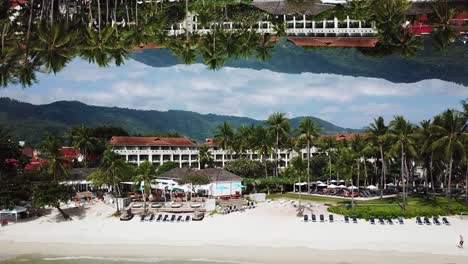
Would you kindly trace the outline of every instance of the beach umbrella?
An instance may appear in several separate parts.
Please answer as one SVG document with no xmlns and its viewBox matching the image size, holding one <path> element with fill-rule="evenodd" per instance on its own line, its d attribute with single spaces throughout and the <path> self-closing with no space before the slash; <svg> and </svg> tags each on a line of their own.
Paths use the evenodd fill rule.
<svg viewBox="0 0 468 264">
<path fill-rule="evenodd" d="M 316 184 L 319 185 L 324 183 L 321 181 L 317 181 Z"/>
<path fill-rule="evenodd" d="M 316 185 L 319 187 L 327 187 L 327 185 L 323 183 Z"/>
<path fill-rule="evenodd" d="M 329 185 L 327 188 L 333 189 L 337 188 L 337 186 L 333 184 Z"/>
<path fill-rule="evenodd" d="M 330 183 L 336 183 L 338 181 L 334 180 L 331 180 Z"/>
<path fill-rule="evenodd" d="M 342 188 L 343 189 L 347 187 L 344 185 L 339 185 L 338 188 Z"/>
<path fill-rule="evenodd" d="M 373 185 L 369 185 L 368 187 L 367 185 L 367 189 L 372 190 L 376 190 L 379 188 Z"/>
<path fill-rule="evenodd" d="M 396 185 L 392 183 L 388 183 L 387 186 L 388 186 L 392 187 Z"/>
<path fill-rule="evenodd" d="M 344 183 L 346 181 L 342 180 L 339 180 L 339 183 Z"/>
<path fill-rule="evenodd" d="M 351 186 L 347 188 L 350 190 L 354 190 L 359 188 L 355 186 Z"/>
</svg>

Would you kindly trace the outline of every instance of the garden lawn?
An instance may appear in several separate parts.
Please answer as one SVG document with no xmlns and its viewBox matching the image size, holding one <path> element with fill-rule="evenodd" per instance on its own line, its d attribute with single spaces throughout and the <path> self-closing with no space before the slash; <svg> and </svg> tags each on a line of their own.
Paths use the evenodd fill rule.
<svg viewBox="0 0 468 264">
<path fill-rule="evenodd" d="M 426 216 L 430 217 L 435 216 L 441 216 L 459 214 L 463 213 L 468 214 L 468 206 L 463 203 L 463 199 L 450 199 L 443 197 L 438 197 L 434 200 L 432 197 L 416 196 L 409 196 L 408 198 L 406 211 L 404 212 L 402 208 L 402 200 L 398 198 L 388 198 L 380 200 L 364 201 L 355 201 L 355 207 L 351 209 L 351 202 L 349 201 L 340 202 L 337 204 L 328 208 L 329 211 L 337 214 L 353 216 L 354 215 L 359 218 L 368 219 L 372 216 L 377 217 L 390 217 L 395 218 L 402 215 L 405 218 L 413 218 L 417 216 Z"/>
</svg>

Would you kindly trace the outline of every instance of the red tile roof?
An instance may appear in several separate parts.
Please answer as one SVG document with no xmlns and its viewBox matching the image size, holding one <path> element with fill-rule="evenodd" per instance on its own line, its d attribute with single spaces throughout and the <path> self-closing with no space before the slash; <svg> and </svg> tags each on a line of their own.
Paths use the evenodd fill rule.
<svg viewBox="0 0 468 264">
<path fill-rule="evenodd" d="M 141 44 L 133 48 L 133 50 L 137 50 L 150 49 L 156 49 L 165 48 L 161 45 L 156 43 L 149 43 L 145 44 Z"/>
<path fill-rule="evenodd" d="M 115 145 L 129 145 L 152 146 L 150 145 L 157 146 L 196 146 L 197 144 L 189 139 L 184 137 L 179 138 L 159 137 L 131 137 L 115 136 L 110 139 L 110 144 Z"/>
<path fill-rule="evenodd" d="M 219 146 L 219 145 L 214 138 L 207 138 L 204 144 L 205 146 L 210 147 L 215 147 Z"/>
<path fill-rule="evenodd" d="M 289 37 L 287 40 L 298 46 L 307 46 L 328 47 L 375 47 L 378 42 L 378 38 L 354 37 Z"/>
<path fill-rule="evenodd" d="M 13 8 L 17 6 L 27 4 L 28 2 L 28 0 L 10 0 L 10 7 Z"/>
</svg>

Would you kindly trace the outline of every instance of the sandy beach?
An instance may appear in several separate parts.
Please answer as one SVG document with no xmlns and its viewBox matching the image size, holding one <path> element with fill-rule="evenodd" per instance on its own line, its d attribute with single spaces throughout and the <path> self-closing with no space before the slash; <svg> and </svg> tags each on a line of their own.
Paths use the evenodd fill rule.
<svg viewBox="0 0 468 264">
<path fill-rule="evenodd" d="M 468 237 L 468 220 L 462 220 L 457 217 L 450 217 L 451 226 L 419 226 L 412 220 L 406 220 L 405 225 L 372 225 L 362 220 L 357 224 L 345 224 L 339 215 L 334 223 L 305 223 L 295 216 L 296 211 L 289 201 L 275 201 L 261 204 L 256 209 L 225 215 L 215 215 L 206 217 L 202 222 L 176 223 L 142 222 L 135 218 L 129 222 L 122 222 L 110 215 L 114 209 L 99 202 L 87 209 L 75 210 L 72 221 L 65 222 L 54 212 L 47 216 L 0 228 L 0 256 L 12 255 L 35 254 L 61 256 L 116 257 L 128 257 L 191 260 L 197 259 L 263 263 L 283 263 L 288 260 L 298 263 L 308 263 L 314 259 L 319 263 L 370 263 L 379 260 L 382 264 L 397 261 L 404 263 L 465 263 L 468 259 L 468 249 L 460 249 L 456 246 L 460 233 Z M 326 212 L 326 208 L 319 203 L 311 203 L 310 208 L 317 214 Z"/>
</svg>

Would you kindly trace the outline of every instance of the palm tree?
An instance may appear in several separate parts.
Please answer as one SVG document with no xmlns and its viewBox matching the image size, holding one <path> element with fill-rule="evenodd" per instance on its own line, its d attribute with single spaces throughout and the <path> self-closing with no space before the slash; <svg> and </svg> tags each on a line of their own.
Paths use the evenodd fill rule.
<svg viewBox="0 0 468 264">
<path fill-rule="evenodd" d="M 108 26 L 103 29 L 102 34 L 97 33 L 96 31 L 89 27 L 86 28 L 86 35 L 83 48 L 80 55 L 85 58 L 90 62 L 96 63 L 99 67 L 107 67 L 112 59 L 110 55 L 114 48 L 112 39 L 114 28 L 109 26 Z"/>
<path fill-rule="evenodd" d="M 310 154 L 311 146 L 312 142 L 318 137 L 320 132 L 321 132 L 321 128 L 310 117 L 306 117 L 300 121 L 298 129 L 299 131 L 299 139 L 304 140 L 306 141 L 307 153 L 307 169 L 308 189 L 308 193 L 310 193 L 310 158 L 311 152 Z"/>
<path fill-rule="evenodd" d="M 194 42 L 188 41 L 183 41 L 176 39 L 171 42 L 170 49 L 174 56 L 180 58 L 183 63 L 188 65 L 193 64 L 196 60 L 196 54 L 198 46 L 199 45 Z"/>
<path fill-rule="evenodd" d="M 381 200 L 383 197 L 383 190 L 386 184 L 386 166 L 383 147 L 385 143 L 385 137 L 388 131 L 388 127 L 385 124 L 384 118 L 380 116 L 376 119 L 374 119 L 374 123 L 371 123 L 366 130 L 369 135 L 369 139 L 375 142 L 379 146 L 380 152 L 380 157 L 382 166 L 381 169 L 380 192 Z"/>
<path fill-rule="evenodd" d="M 272 141 L 271 133 L 269 133 L 267 129 L 266 129 L 262 126 L 258 126 L 253 129 L 253 137 L 252 135 L 253 141 L 253 146 L 257 153 L 258 156 L 259 154 L 262 158 L 262 161 L 264 165 L 265 171 L 265 177 L 268 178 L 267 157 L 269 157 L 272 152 Z"/>
<path fill-rule="evenodd" d="M 143 192 L 144 208 L 144 212 L 146 215 L 147 211 L 147 207 L 146 202 L 147 198 L 151 192 L 151 182 L 155 179 L 156 171 L 152 163 L 148 161 L 144 161 L 144 162 L 140 164 L 137 168 L 135 172 L 135 175 L 133 179 L 134 184 L 137 188 L 141 187 Z"/>
<path fill-rule="evenodd" d="M 58 137 L 48 134 L 43 140 L 40 145 L 41 155 L 47 159 L 47 164 L 46 168 L 49 175 L 51 175 L 54 183 L 58 183 L 62 180 L 67 178 L 69 175 L 67 168 L 65 166 L 69 161 L 63 158 L 60 152 L 61 147 Z"/>
<path fill-rule="evenodd" d="M 83 152 L 84 160 L 84 167 L 87 167 L 87 163 L 88 157 L 89 152 L 94 150 L 96 147 L 97 142 L 97 138 L 93 137 L 92 134 L 92 130 L 89 128 L 83 125 L 73 130 L 75 131 L 72 135 L 72 143 L 74 147 L 74 148 L 78 149 Z"/>
<path fill-rule="evenodd" d="M 132 169 L 124 160 L 111 149 L 107 148 L 104 153 L 100 164 L 96 171 L 95 171 L 87 177 L 93 184 L 95 186 L 100 186 L 104 184 L 111 186 L 115 197 L 120 197 L 121 195 L 119 185 L 120 182 L 125 180 L 131 175 Z M 116 199 L 116 209 L 118 213 L 120 210 L 118 201 Z"/>
<path fill-rule="evenodd" d="M 451 20 L 454 15 L 456 11 L 448 6 L 448 0 L 435 0 L 431 5 L 433 11 L 437 19 L 437 28 L 432 35 L 438 49 L 442 51 L 446 51 L 449 45 L 455 42 L 457 36 L 457 32 L 454 29 L 451 24 Z"/>
<path fill-rule="evenodd" d="M 403 193 L 403 210 L 406 211 L 406 192 L 405 183 L 406 179 L 409 179 L 409 172 L 407 168 L 407 157 L 411 155 L 411 156 L 416 157 L 416 152 L 414 147 L 415 143 L 415 139 L 418 136 L 414 134 L 414 126 L 410 123 L 402 116 L 395 116 L 394 120 L 392 120 L 389 124 L 390 129 L 388 134 L 386 136 L 392 143 L 392 147 L 390 153 L 396 157 L 400 151 L 401 165 L 400 169 L 402 185 Z"/>
<path fill-rule="evenodd" d="M 211 166 L 211 165 L 213 161 L 212 155 L 209 150 L 208 146 L 204 145 L 199 148 L 199 157 L 200 169 L 204 169 L 207 166 Z"/>
<path fill-rule="evenodd" d="M 203 37 L 202 45 L 200 51 L 202 57 L 204 62 L 208 67 L 208 69 L 213 70 L 217 70 L 221 68 L 224 64 L 227 58 L 224 50 L 222 46 L 217 45 L 217 38 L 216 33 L 217 29 L 213 29 L 212 33 L 209 33 Z"/>
<path fill-rule="evenodd" d="M 319 145 L 323 152 L 324 150 L 327 155 L 329 160 L 329 179 L 331 179 L 332 175 L 332 156 L 335 151 L 336 151 L 337 143 L 335 137 L 331 136 L 322 136 L 322 137 L 319 142 Z"/>
<path fill-rule="evenodd" d="M 215 136 L 215 140 L 219 143 L 218 144 L 222 146 L 223 150 L 230 154 L 232 159 L 231 148 L 232 150 L 232 145 L 234 138 L 234 131 L 231 125 L 225 121 L 224 123 L 217 126 L 214 132 Z"/>
<path fill-rule="evenodd" d="M 432 127 L 431 120 L 424 120 L 420 122 L 420 126 L 416 130 L 416 134 L 418 138 L 418 145 L 420 149 L 419 153 L 423 164 L 426 169 L 425 176 L 427 182 L 429 181 L 428 176 L 428 170 L 429 172 L 431 185 L 432 189 L 433 196 L 435 199 L 435 187 L 433 175 L 433 166 L 434 150 L 432 147 L 434 140 L 434 136 L 432 132 L 431 125 Z"/>
<path fill-rule="evenodd" d="M 281 138 L 286 137 L 287 137 L 290 130 L 289 122 L 290 121 L 286 118 L 284 113 L 275 113 L 268 117 L 268 118 L 266 122 L 269 127 L 268 129 L 274 134 L 276 135 L 275 153 L 274 156 L 275 165 L 274 176 L 278 176 L 278 151 L 280 146 L 280 142 Z"/>
<path fill-rule="evenodd" d="M 454 156 L 460 157 L 460 160 L 464 160 L 465 156 L 465 149 L 464 144 L 468 137 L 467 126 L 465 125 L 466 119 L 457 111 L 449 109 L 440 115 L 440 118 L 436 119 L 431 127 L 431 129 L 436 139 L 433 144 L 434 150 L 439 150 L 443 152 L 444 159 L 448 162 L 448 173 L 447 196 L 450 197 L 451 193 L 451 185 Z"/>
<path fill-rule="evenodd" d="M 272 44 L 270 35 L 266 35 L 264 34 L 260 44 L 256 49 L 256 57 L 262 61 L 265 61 L 271 58 L 272 56 L 272 52 L 274 48 L 274 45 Z"/>
<path fill-rule="evenodd" d="M 72 30 L 65 23 L 57 23 L 52 26 L 46 23 L 42 23 L 37 26 L 36 30 L 37 42 L 31 50 L 38 52 L 38 56 L 41 57 L 44 62 L 46 69 L 53 72 L 54 74 L 63 69 L 68 62 L 74 57 L 76 52 L 74 47 L 77 36 L 76 32 Z"/>
<path fill-rule="evenodd" d="M 357 170 L 357 187 L 359 191 L 360 183 L 360 165 L 362 161 L 364 164 L 364 169 L 366 166 L 366 157 L 365 153 L 366 149 L 366 142 L 364 137 L 358 134 L 352 138 L 351 143 L 351 148 L 354 153 L 356 158 Z"/>
</svg>

